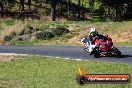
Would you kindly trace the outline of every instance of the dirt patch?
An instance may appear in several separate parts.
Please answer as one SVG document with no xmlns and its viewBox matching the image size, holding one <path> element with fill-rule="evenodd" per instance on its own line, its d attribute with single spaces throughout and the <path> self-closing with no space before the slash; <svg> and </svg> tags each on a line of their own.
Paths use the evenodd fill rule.
<svg viewBox="0 0 132 88">
<path fill-rule="evenodd" d="M 11 55 L 0 55 L 0 62 L 4 62 L 15 61 L 17 59 L 18 59 L 19 56 Z"/>
<path fill-rule="evenodd" d="M 126 31 L 122 31 L 119 33 L 115 34 L 111 35 L 113 34 L 110 35 L 113 40 L 113 42 L 127 42 L 132 41 L 132 36 L 131 32 L 132 34 L 132 29 L 130 29 Z"/>
<path fill-rule="evenodd" d="M 74 31 L 79 27 L 75 24 L 70 24 L 68 29 L 70 30 L 68 31 Z"/>
<path fill-rule="evenodd" d="M 74 37 L 70 39 L 69 39 L 67 43 L 71 45 L 81 45 L 80 39 L 78 37 Z"/>
<path fill-rule="evenodd" d="M 101 23 L 103 24 L 95 24 L 95 28 L 96 27 L 100 34 L 107 35 L 109 35 L 112 39 L 114 43 L 123 42 L 131 42 L 132 40 L 132 33 L 131 35 L 132 31 L 132 27 L 131 29 L 132 26 L 127 23 L 120 24 L 119 22 L 118 24 L 116 23 L 117 24 L 111 23 L 103 23 L 105 24 Z M 93 24 L 87 24 L 89 25 L 84 25 L 82 28 L 82 25 L 80 31 L 77 32 L 80 34 L 68 40 L 68 43 L 73 44 L 81 45 L 80 41 L 78 41 L 79 39 L 87 36 L 89 31 L 90 31 L 90 28 L 94 26 Z M 76 28 L 77 30 L 76 24 L 72 25 L 70 25 L 70 30 L 75 31 Z"/>
</svg>

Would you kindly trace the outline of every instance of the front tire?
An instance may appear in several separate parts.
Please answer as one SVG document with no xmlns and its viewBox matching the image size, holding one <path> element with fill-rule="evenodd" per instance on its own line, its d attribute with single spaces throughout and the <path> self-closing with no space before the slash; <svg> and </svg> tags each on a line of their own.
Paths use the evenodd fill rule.
<svg viewBox="0 0 132 88">
<path fill-rule="evenodd" d="M 96 58 L 100 58 L 100 53 L 97 47 L 93 49 L 94 57 Z"/>
</svg>

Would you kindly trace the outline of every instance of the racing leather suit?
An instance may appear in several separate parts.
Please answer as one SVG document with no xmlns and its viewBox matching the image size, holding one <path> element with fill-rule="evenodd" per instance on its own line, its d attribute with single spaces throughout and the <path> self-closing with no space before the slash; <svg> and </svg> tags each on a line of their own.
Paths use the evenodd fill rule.
<svg viewBox="0 0 132 88">
<path fill-rule="evenodd" d="M 103 39 L 102 43 L 105 48 L 104 50 L 106 51 L 110 50 L 111 46 L 113 46 L 113 44 L 112 40 L 109 36 L 105 37 L 107 36 L 104 36 L 104 41 Z"/>
</svg>

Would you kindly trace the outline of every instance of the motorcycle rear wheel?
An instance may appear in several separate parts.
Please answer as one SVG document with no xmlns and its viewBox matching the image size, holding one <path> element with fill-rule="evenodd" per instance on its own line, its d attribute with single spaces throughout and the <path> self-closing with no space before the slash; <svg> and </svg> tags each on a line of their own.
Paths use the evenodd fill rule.
<svg viewBox="0 0 132 88">
<path fill-rule="evenodd" d="M 111 52 L 114 57 L 120 58 L 122 56 L 120 51 L 115 47 L 113 47 L 112 50 L 112 52 Z"/>
</svg>

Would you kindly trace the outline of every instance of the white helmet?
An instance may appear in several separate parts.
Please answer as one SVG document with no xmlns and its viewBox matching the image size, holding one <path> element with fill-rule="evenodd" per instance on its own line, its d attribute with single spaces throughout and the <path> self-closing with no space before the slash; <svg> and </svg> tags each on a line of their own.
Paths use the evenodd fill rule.
<svg viewBox="0 0 132 88">
<path fill-rule="evenodd" d="M 99 33 L 96 31 L 96 28 L 91 28 L 90 31 L 89 35 L 94 36 L 95 36 Z"/>
</svg>

